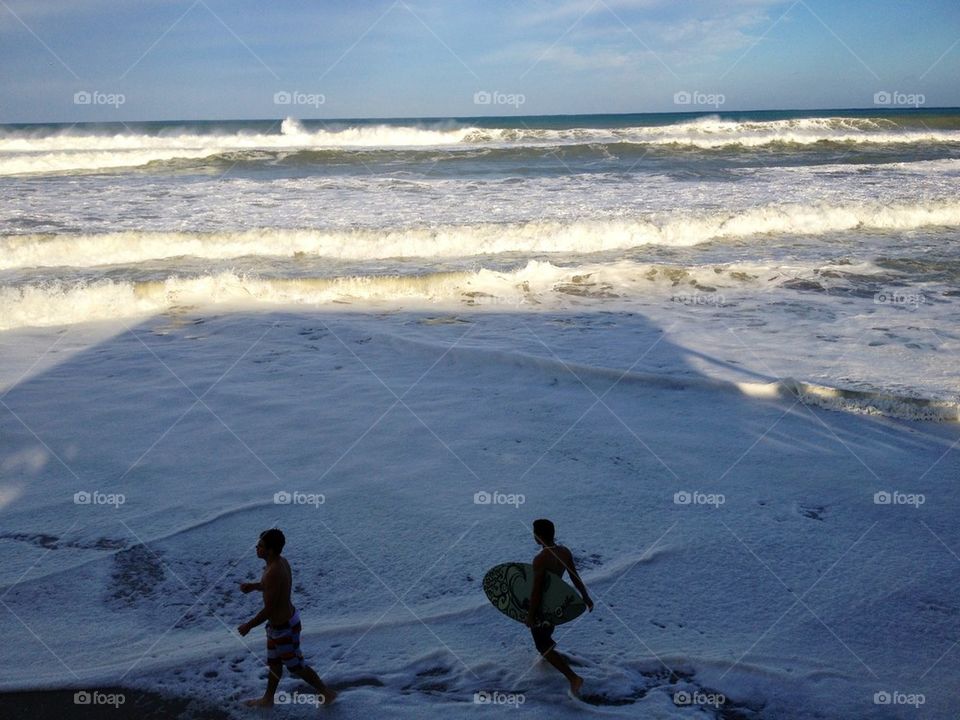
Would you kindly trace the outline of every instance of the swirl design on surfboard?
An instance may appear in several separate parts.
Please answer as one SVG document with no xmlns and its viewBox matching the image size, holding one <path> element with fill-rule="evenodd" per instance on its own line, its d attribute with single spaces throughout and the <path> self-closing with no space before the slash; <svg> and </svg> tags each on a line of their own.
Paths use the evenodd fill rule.
<svg viewBox="0 0 960 720">
<path fill-rule="evenodd" d="M 506 563 L 496 566 L 488 571 L 483 580 L 483 589 L 492 604 L 501 612 L 511 618 L 520 622 L 525 622 L 527 617 L 533 581 L 532 565 L 522 563 Z M 548 572 L 545 577 L 543 592 L 544 601 L 541 607 L 541 618 L 555 625 L 561 624 L 577 617 L 585 610 L 585 605 L 577 593 L 558 577 Z"/>
</svg>

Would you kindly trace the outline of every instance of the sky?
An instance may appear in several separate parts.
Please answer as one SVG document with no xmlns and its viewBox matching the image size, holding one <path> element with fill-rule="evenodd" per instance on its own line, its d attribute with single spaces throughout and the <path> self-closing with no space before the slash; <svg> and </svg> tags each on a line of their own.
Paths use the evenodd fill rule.
<svg viewBox="0 0 960 720">
<path fill-rule="evenodd" d="M 0 123 L 223 119 L 414 117 L 843 108 L 960 106 L 960 2 L 945 0 L 434 0 L 0 0 Z"/>
</svg>

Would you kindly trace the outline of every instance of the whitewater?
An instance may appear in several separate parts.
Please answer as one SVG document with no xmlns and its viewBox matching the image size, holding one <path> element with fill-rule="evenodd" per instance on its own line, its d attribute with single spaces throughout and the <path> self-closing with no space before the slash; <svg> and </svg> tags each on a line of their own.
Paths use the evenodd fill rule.
<svg viewBox="0 0 960 720">
<path fill-rule="evenodd" d="M 953 717 L 957 712 L 957 531 L 960 424 L 960 111 L 948 109 L 537 117 L 223 121 L 0 126 L 0 543 L 7 552 L 0 588 L 9 636 L 0 651 L 0 690 L 117 688 L 186 698 L 197 712 L 249 718 L 239 701 L 258 693 L 264 677 L 262 629 L 242 638 L 232 630 L 256 612 L 256 599 L 237 590 L 261 572 L 252 548 L 260 531 L 277 524 L 287 535 L 308 661 L 341 692 L 342 717 L 492 716 L 504 710 L 476 698 L 522 695 L 513 712 L 534 717 L 874 718 Z M 598 606 L 555 635 L 586 681 L 583 703 L 566 697 L 561 676 L 538 662 L 527 632 L 488 605 L 481 588 L 484 571 L 499 562 L 531 559 L 530 521 L 553 518 Z M 292 701 L 273 709 L 277 717 L 303 717 L 314 710 Z M 486 492 L 525 498 L 515 505 L 476 502 Z M 311 505 L 278 498 L 323 497 Z"/>
<path fill-rule="evenodd" d="M 923 127 L 900 127 L 892 121 L 849 118 L 806 118 L 761 122 L 724 120 L 713 116 L 683 123 L 655 126 L 600 128 L 538 128 L 534 127 L 488 128 L 450 123 L 431 126 L 372 124 L 309 129 L 291 117 L 272 125 L 271 132 L 247 131 L 198 133 L 174 125 L 156 134 L 141 134 L 126 125 L 116 133 L 63 131 L 0 132 L 0 175 L 133 167 L 177 159 L 197 159 L 241 151 L 296 151 L 338 149 L 442 148 L 449 151 L 488 147 L 510 148 L 616 144 L 686 147 L 702 149 L 824 145 L 881 146 L 912 146 L 937 143 L 960 144 L 960 129 L 935 130 Z"/>
</svg>

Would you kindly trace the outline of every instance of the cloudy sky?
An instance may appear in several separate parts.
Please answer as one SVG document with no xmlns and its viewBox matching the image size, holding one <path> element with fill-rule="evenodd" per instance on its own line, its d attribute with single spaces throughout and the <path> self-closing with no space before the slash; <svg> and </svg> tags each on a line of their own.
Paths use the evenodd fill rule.
<svg viewBox="0 0 960 720">
<path fill-rule="evenodd" d="M 0 122 L 311 117 L 400 117 L 873 107 L 876 92 L 934 107 L 960 106 L 960 2 L 945 0 L 523 0 L 0 0 Z"/>
</svg>

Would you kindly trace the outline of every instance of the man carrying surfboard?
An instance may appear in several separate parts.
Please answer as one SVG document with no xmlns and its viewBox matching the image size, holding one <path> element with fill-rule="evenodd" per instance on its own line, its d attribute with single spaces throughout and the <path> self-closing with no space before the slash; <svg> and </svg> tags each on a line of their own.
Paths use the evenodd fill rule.
<svg viewBox="0 0 960 720">
<path fill-rule="evenodd" d="M 570 579 L 580 594 L 588 610 L 592 612 L 593 604 L 585 586 L 577 572 L 571 551 L 564 546 L 555 544 L 555 526 L 549 519 L 538 519 L 533 522 L 534 539 L 542 548 L 532 562 L 534 577 L 526 623 L 530 628 L 536 648 L 549 663 L 565 676 L 570 684 L 570 691 L 574 696 L 578 696 L 584 680 L 572 670 L 564 657 L 555 650 L 555 644 L 552 638 L 554 623 L 539 616 L 548 572 L 553 573 L 562 579 L 564 572 L 569 573 Z"/>
<path fill-rule="evenodd" d="M 291 601 L 292 574 L 288 561 L 280 555 L 285 543 L 284 534 L 277 527 L 262 532 L 256 547 L 257 557 L 265 560 L 266 564 L 260 583 L 240 583 L 241 592 L 262 591 L 264 606 L 252 620 L 239 626 L 238 631 L 241 636 L 247 635 L 251 629 L 266 621 L 267 651 L 269 673 L 266 693 L 263 697 L 246 701 L 248 705 L 258 707 L 273 707 L 275 695 L 284 667 L 292 674 L 309 683 L 317 692 L 317 700 L 325 706 L 333 701 L 337 693 L 324 684 L 315 671 L 304 663 L 300 645 L 301 624 L 298 612 Z"/>
</svg>

